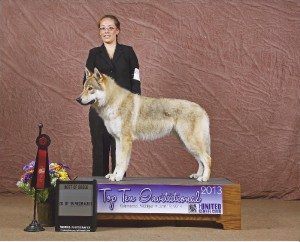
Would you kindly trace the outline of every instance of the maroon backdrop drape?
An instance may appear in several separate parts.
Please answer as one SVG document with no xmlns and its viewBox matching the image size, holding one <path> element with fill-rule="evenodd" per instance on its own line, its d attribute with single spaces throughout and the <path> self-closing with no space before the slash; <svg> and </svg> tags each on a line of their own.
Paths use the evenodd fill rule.
<svg viewBox="0 0 300 242">
<path fill-rule="evenodd" d="M 225 177 L 241 185 L 243 197 L 255 197 L 289 199 L 300 199 L 300 137 L 300 1 L 250 0 L 220 1 L 198 0 L 176 1 L 142 0 L 138 1 L 92 0 L 56 0 L 0 0 L 0 40 L 1 80 L 0 97 L 1 104 L 0 133 L 0 162 L 1 166 L 0 193 L 17 191 L 16 183 L 22 172 L 22 167 L 35 158 L 36 150 L 35 139 L 38 133 L 37 123 L 44 122 L 44 132 L 51 136 L 52 143 L 49 149 L 49 159 L 57 162 L 61 161 L 70 166 L 73 175 L 84 176 L 91 175 L 91 148 L 87 114 L 89 108 L 78 105 L 75 100 L 81 91 L 85 62 L 90 48 L 100 45 L 96 23 L 99 17 L 105 14 L 115 14 L 121 22 L 120 43 L 133 46 L 139 59 L 143 96 L 166 97 L 187 99 L 198 103 L 206 109 L 211 119 L 212 151 L 212 177 Z M 173 136 L 154 142 L 135 142 L 128 176 L 155 177 L 186 177 L 197 169 L 197 163 Z"/>
</svg>

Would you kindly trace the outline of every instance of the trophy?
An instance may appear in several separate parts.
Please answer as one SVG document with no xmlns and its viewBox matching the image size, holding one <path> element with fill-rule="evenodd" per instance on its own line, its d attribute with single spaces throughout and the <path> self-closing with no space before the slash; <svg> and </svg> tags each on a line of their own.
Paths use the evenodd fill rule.
<svg viewBox="0 0 300 242">
<path fill-rule="evenodd" d="M 36 139 L 36 143 L 38 147 L 35 164 L 34 171 L 31 182 L 31 187 L 35 188 L 34 203 L 34 213 L 32 222 L 24 229 L 24 231 L 31 232 L 37 232 L 46 230 L 38 223 L 38 222 L 36 218 L 36 212 L 37 202 L 36 198 L 38 189 L 43 189 L 49 187 L 50 185 L 49 163 L 48 156 L 48 146 L 50 145 L 51 141 L 49 136 L 45 134 L 42 134 L 42 132 L 43 124 L 41 123 L 38 125 L 39 129 L 39 134 L 37 138 Z"/>
</svg>

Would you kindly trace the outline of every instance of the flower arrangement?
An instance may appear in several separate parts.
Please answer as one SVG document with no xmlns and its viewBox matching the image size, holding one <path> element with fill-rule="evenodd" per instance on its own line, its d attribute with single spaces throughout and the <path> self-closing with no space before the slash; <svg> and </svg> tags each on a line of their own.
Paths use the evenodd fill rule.
<svg viewBox="0 0 300 242">
<path fill-rule="evenodd" d="M 36 199 L 38 203 L 43 203 L 50 202 L 52 198 L 53 200 L 54 198 L 54 194 L 57 180 L 70 180 L 70 176 L 69 176 L 68 172 L 70 169 L 69 167 L 64 165 L 61 163 L 55 163 L 50 161 L 49 164 L 50 181 L 51 183 L 49 188 L 38 189 Z M 31 196 L 34 200 L 35 192 L 35 188 L 30 186 L 31 181 L 33 174 L 35 165 L 35 161 L 33 161 L 23 167 L 23 171 L 25 172 L 20 178 L 16 185 L 26 194 Z"/>
</svg>

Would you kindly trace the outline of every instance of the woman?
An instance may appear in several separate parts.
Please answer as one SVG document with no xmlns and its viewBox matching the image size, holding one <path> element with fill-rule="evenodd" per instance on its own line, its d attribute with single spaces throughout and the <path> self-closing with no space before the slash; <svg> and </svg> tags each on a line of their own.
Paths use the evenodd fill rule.
<svg viewBox="0 0 300 242">
<path fill-rule="evenodd" d="M 97 47 L 90 50 L 86 63 L 86 66 L 92 73 L 95 67 L 101 72 L 112 77 L 118 85 L 134 93 L 141 94 L 139 74 L 139 65 L 137 57 L 132 47 L 119 44 L 117 38 L 120 32 L 120 23 L 116 17 L 112 15 L 105 15 L 98 21 L 98 25 L 100 37 L 103 43 L 100 47 Z M 94 109 L 90 107 L 89 116 L 89 121 L 92 145 L 93 162 L 92 173 L 93 176 L 106 176 L 109 172 L 109 154 L 111 151 L 112 170 L 111 174 L 115 168 L 115 140 L 106 130 L 103 120 L 99 117 Z"/>
</svg>

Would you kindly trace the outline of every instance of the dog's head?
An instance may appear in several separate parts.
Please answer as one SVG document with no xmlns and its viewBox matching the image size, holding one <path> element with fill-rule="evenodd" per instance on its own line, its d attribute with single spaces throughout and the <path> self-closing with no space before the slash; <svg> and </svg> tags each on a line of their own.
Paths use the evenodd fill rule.
<svg viewBox="0 0 300 242">
<path fill-rule="evenodd" d="M 78 102 L 83 105 L 89 105 L 98 102 L 99 106 L 102 106 L 105 102 L 106 95 L 105 92 L 105 80 L 107 76 L 99 72 L 97 68 L 94 69 L 94 73 L 91 73 L 86 67 L 85 69 L 86 81 L 85 81 L 82 93 L 80 95 L 76 100 Z"/>
</svg>

